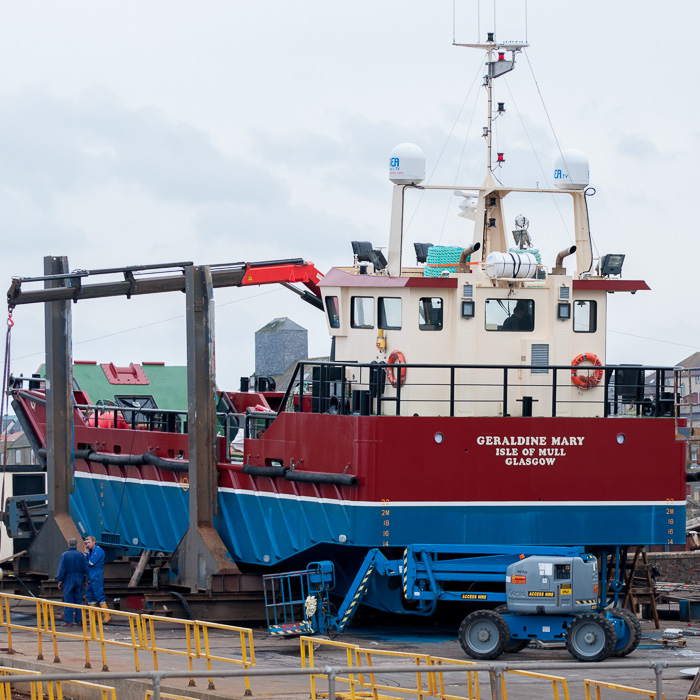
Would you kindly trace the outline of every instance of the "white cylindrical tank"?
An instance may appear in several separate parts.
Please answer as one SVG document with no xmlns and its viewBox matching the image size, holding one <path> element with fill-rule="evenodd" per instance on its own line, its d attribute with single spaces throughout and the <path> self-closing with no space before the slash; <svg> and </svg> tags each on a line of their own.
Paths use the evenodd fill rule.
<svg viewBox="0 0 700 700">
<path fill-rule="evenodd" d="M 530 253 L 505 253 L 504 252 L 490 252 L 485 261 L 484 271 L 490 278 L 535 278 L 538 264 L 534 255 Z"/>
<path fill-rule="evenodd" d="M 589 182 L 589 159 L 581 152 L 574 149 L 569 149 L 562 152 L 555 160 L 553 177 L 556 186 L 560 189 L 582 189 L 588 186 Z"/>
<path fill-rule="evenodd" d="M 396 184 L 417 184 L 421 182 L 425 179 L 425 155 L 417 145 L 409 143 L 402 143 L 393 149 L 390 155 L 390 164 L 389 177 L 392 182 Z"/>
</svg>

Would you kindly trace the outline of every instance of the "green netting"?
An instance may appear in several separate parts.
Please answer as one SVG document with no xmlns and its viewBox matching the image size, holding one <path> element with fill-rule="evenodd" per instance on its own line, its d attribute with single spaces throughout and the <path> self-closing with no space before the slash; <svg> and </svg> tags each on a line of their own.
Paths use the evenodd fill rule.
<svg viewBox="0 0 700 700">
<path fill-rule="evenodd" d="M 429 248 L 424 270 L 424 277 L 439 277 L 443 271 L 454 272 L 459 261 L 463 248 L 459 247 L 437 246 L 433 246 Z"/>
</svg>

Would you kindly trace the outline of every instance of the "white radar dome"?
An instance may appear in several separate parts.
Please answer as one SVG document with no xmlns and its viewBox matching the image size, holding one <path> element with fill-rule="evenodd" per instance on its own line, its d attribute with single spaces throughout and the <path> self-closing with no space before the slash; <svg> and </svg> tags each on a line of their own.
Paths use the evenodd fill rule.
<svg viewBox="0 0 700 700">
<path fill-rule="evenodd" d="M 559 189 L 570 190 L 582 189 L 588 186 L 589 182 L 589 160 L 582 152 L 573 149 L 562 151 L 555 161 L 554 168 L 554 182 Z"/>
<path fill-rule="evenodd" d="M 425 178 L 425 156 L 423 152 L 417 145 L 409 143 L 403 143 L 394 148 L 390 155 L 390 163 L 389 178 L 393 183 L 403 185 L 421 183 Z"/>
</svg>

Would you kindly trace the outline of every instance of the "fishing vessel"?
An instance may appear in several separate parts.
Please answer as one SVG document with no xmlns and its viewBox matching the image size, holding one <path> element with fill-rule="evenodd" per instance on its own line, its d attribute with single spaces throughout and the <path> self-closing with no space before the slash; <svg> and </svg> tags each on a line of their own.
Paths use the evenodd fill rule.
<svg viewBox="0 0 700 700">
<path fill-rule="evenodd" d="M 606 318 L 611 293 L 648 291 L 647 283 L 622 277 L 623 254 L 594 255 L 588 218 L 589 176 L 587 158 L 574 150 L 557 154 L 550 187 L 505 187 L 495 176 L 505 157 L 493 151 L 493 121 L 505 108 L 493 99 L 494 80 L 513 69 L 524 43 L 502 43 L 490 33 L 485 43 L 465 45 L 486 53 L 486 175 L 458 185 L 425 184 L 425 160 L 418 146 L 402 143 L 390 156 L 389 175 L 393 185 L 388 252 L 365 241 L 353 241 L 347 265 L 307 278 L 307 292 L 324 314 L 332 344 L 328 362 L 300 361 L 284 395 L 252 391 L 217 391 L 216 456 L 217 506 L 213 524 L 231 559 L 241 571 L 285 571 L 321 559 L 334 560 L 341 594 L 370 547 L 398 556 L 410 544 L 535 547 L 571 546 L 593 551 L 638 545 L 684 545 L 686 444 L 677 437 L 677 379 L 674 368 L 606 364 Z M 175 411 L 153 399 L 149 367 L 117 368 L 107 365 L 94 369 L 106 373 L 114 393 L 96 397 L 77 386 L 74 393 L 74 489 L 70 501 L 70 513 L 81 534 L 93 533 L 111 555 L 175 551 L 189 524 L 187 406 Z M 463 244 L 453 247 L 415 244 L 416 264 L 406 266 L 406 198 L 413 192 L 453 191 L 464 222 Z M 573 240 L 563 237 L 552 260 L 540 259 L 521 209 L 506 215 L 508 197 L 560 199 L 571 210 Z M 40 454 L 47 437 L 45 386 L 16 380 L 12 389 L 17 409 Z M 365 592 L 367 604 L 391 609 L 402 590 L 384 582 Z M 280 265 L 275 261 L 257 264 L 259 271 Z M 111 399 L 114 406 L 97 405 L 97 399 Z"/>
</svg>

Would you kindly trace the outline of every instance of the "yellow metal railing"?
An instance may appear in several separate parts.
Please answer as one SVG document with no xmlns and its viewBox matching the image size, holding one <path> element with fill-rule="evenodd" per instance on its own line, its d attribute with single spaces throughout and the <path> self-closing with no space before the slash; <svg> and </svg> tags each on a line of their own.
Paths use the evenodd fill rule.
<svg viewBox="0 0 700 700">
<path fill-rule="evenodd" d="M 194 670 L 193 660 L 196 654 L 195 639 L 195 621 L 167 617 L 148 615 L 141 615 L 143 648 L 152 653 L 153 670 L 159 670 L 158 659 L 158 653 L 187 657 L 189 672 Z M 156 639 L 156 626 L 158 622 L 167 623 L 170 627 L 174 624 L 182 628 L 185 634 L 186 649 L 173 649 L 163 646 L 159 646 Z M 194 678 L 189 678 L 189 686 L 195 686 Z"/>
<path fill-rule="evenodd" d="M 161 699 L 170 700 L 192 700 L 192 698 L 188 696 L 181 696 L 173 694 L 161 692 L 160 691 L 159 695 Z M 154 696 L 154 690 L 146 690 L 145 695 L 145 700 L 152 700 Z"/>
<path fill-rule="evenodd" d="M 356 645 L 304 636 L 300 636 L 300 642 L 301 664 L 302 668 L 315 668 L 314 647 L 328 650 L 339 649 L 345 652 L 345 665 L 349 667 L 354 666 Z M 336 683 L 343 684 L 340 689 L 336 688 L 336 696 L 340 698 L 347 698 L 354 700 L 358 697 L 355 690 L 355 686 L 359 681 L 351 673 L 348 677 L 335 676 Z M 322 697 L 326 697 L 327 693 L 317 693 L 316 684 L 317 680 L 322 679 L 328 680 L 328 676 L 324 674 L 313 674 L 309 676 L 310 682 L 310 700 L 317 700 Z M 347 683 L 347 689 L 344 688 Z"/>
<path fill-rule="evenodd" d="M 91 668 L 89 642 L 99 643 L 103 665 L 102 670 L 107 670 L 106 645 L 120 646 L 133 649 L 135 670 L 139 671 L 138 649 L 142 647 L 140 632 L 139 615 L 110 610 L 111 616 L 127 618 L 132 641 L 126 642 L 105 638 L 102 613 L 99 608 L 10 594 L 0 593 L 0 626 L 5 628 L 7 636 L 7 647 L 13 654 L 13 631 L 22 630 L 37 633 L 37 660 L 43 660 L 45 643 L 48 639 L 53 651 L 53 661 L 60 664 L 59 647 L 59 639 L 79 639 L 84 642 L 85 668 Z M 28 604 L 36 613 L 36 625 L 31 625 L 18 623 L 12 619 L 13 602 L 16 605 Z M 79 623 L 73 628 L 63 628 L 61 621 L 64 608 L 72 608 L 76 613 L 80 613 L 83 625 Z"/>
<path fill-rule="evenodd" d="M 218 661 L 242 666 L 246 670 L 255 666 L 255 657 L 252 629 L 214 623 L 197 621 L 195 629 L 196 652 L 198 658 L 205 658 L 208 672 L 212 670 L 212 661 Z M 230 639 L 235 639 L 237 634 L 240 647 L 240 658 L 213 654 L 209 638 L 209 630 L 221 630 L 231 634 Z M 249 677 L 245 675 L 245 683 L 246 695 L 250 690 Z M 214 690 L 215 686 L 210 676 L 208 689 Z"/>
<path fill-rule="evenodd" d="M 337 697 L 352 700 L 369 697 L 375 700 L 403 700 L 414 697 L 421 699 L 429 696 L 447 700 L 481 700 L 481 695 L 478 672 L 472 668 L 478 662 L 410 653 L 365 649 L 355 645 L 301 636 L 301 668 L 311 668 L 315 667 L 314 650 L 319 648 L 326 649 L 334 648 L 344 650 L 346 666 L 359 669 L 346 677 L 336 677 L 334 681 L 348 685 L 336 690 Z M 409 687 L 398 688 L 380 681 L 376 674 L 366 669 L 376 665 L 376 660 L 388 663 L 404 660 L 416 667 L 414 683 Z M 506 673 L 551 682 L 554 700 L 570 700 L 567 679 L 560 676 L 527 671 L 506 671 L 501 678 L 501 691 L 503 700 L 507 700 L 506 687 Z M 311 700 L 326 697 L 325 693 L 317 693 L 316 682 L 320 679 L 328 679 L 327 673 L 310 675 Z M 441 666 L 462 666 L 466 675 L 466 683 L 456 670 L 443 673 Z M 496 682 L 494 672 L 488 672 L 492 682 Z M 382 666 L 377 666 L 378 673 L 382 673 Z M 460 688 L 458 693 L 452 688 Z M 401 674 L 402 678 L 410 674 Z M 365 667 L 362 672 L 358 667 Z"/>
<path fill-rule="evenodd" d="M 508 670 L 503 674 L 502 681 L 502 696 L 503 700 L 507 700 L 506 689 L 506 674 L 516 675 L 539 679 L 551 682 L 554 700 L 569 700 L 569 692 L 567 679 L 563 677 L 528 671 Z M 560 687 L 561 685 L 561 695 L 560 692 Z"/>
<path fill-rule="evenodd" d="M 595 700 L 601 700 L 601 688 L 605 688 L 613 690 L 626 692 L 632 694 L 643 695 L 649 698 L 649 700 L 653 700 L 657 697 L 656 690 L 642 689 L 616 684 L 586 679 L 585 678 L 584 683 L 586 700 L 591 700 L 591 690 L 594 691 Z M 665 700 L 665 694 L 662 694 L 662 700 Z"/>
<path fill-rule="evenodd" d="M 44 660 L 45 647 L 52 646 L 54 663 L 60 663 L 59 651 L 62 640 L 82 640 L 86 668 L 91 668 L 90 645 L 98 644 L 102 660 L 102 671 L 108 671 L 108 647 L 113 646 L 133 649 L 134 668 L 137 672 L 141 670 L 139 651 L 150 652 L 154 670 L 159 670 L 159 654 L 167 654 L 186 658 L 188 671 L 195 671 L 194 659 L 204 659 L 207 671 L 213 671 L 213 662 L 222 662 L 236 665 L 248 670 L 256 665 L 252 629 L 219 624 L 150 615 L 141 615 L 109 609 L 109 614 L 115 619 L 125 620 L 129 630 L 130 641 L 121 641 L 105 634 L 114 628 L 105 627 L 103 616 L 105 611 L 99 608 L 11 594 L 0 593 L 0 628 L 5 628 L 9 653 L 13 653 L 13 632 L 26 631 L 37 634 L 37 660 Z M 157 639 L 157 623 L 181 627 L 184 632 L 185 649 L 176 648 Z M 214 631 L 228 633 L 226 638 L 229 643 L 233 641 L 237 651 L 227 656 L 216 650 L 210 634 Z M 65 627 L 61 624 L 64 608 L 70 608 L 81 614 L 83 624 L 78 624 L 74 627 Z M 28 610 L 36 615 L 36 623 L 29 625 L 24 618 L 21 623 L 12 617 L 13 606 L 22 606 L 21 611 L 25 617 Z M 250 679 L 245 675 L 245 691 L 250 692 Z M 209 677 L 209 688 L 214 689 L 213 677 Z M 190 685 L 194 685 L 194 679 L 190 677 Z"/>
<path fill-rule="evenodd" d="M 65 685 L 83 687 L 99 691 L 102 700 L 116 700 L 116 691 L 114 687 L 96 683 L 76 680 L 64 681 L 33 681 L 28 678 L 26 682 L 29 683 L 31 700 L 43 700 L 44 696 L 50 700 L 63 700 L 64 696 L 63 690 Z M 32 676 L 41 675 L 42 671 L 36 671 L 0 666 L 0 676 L 21 675 Z M 10 683 L 0 681 L 0 700 L 12 700 L 12 690 Z M 48 688 L 45 696 L 43 689 L 44 682 Z M 20 680 L 20 684 L 25 683 Z"/>
<path fill-rule="evenodd" d="M 433 694 L 443 700 L 480 700 L 480 693 L 478 673 L 468 668 L 475 665 L 476 661 L 457 660 L 441 657 L 434 657 L 432 656 L 428 658 L 428 666 L 433 667 L 439 667 L 443 665 L 457 665 L 465 667 L 466 675 L 466 685 L 460 684 L 460 687 L 465 688 L 467 694 L 456 694 L 449 692 L 442 671 L 436 671 L 433 675 L 434 679 Z M 448 675 L 448 679 L 461 678 L 456 672 L 452 672 Z"/>
<path fill-rule="evenodd" d="M 415 677 L 415 687 L 400 688 L 382 683 L 374 672 L 357 673 L 360 688 L 370 691 L 373 700 L 402 700 L 407 697 L 416 697 L 420 700 L 428 696 L 434 695 L 433 688 L 433 674 L 424 672 L 428 665 L 429 655 L 401 652 L 385 651 L 356 648 L 355 652 L 356 666 L 373 667 L 375 660 L 387 661 L 396 663 L 401 660 L 412 663 L 416 668 Z M 390 695 L 379 691 L 391 691 Z M 402 674 L 403 678 L 410 674 Z"/>
</svg>

